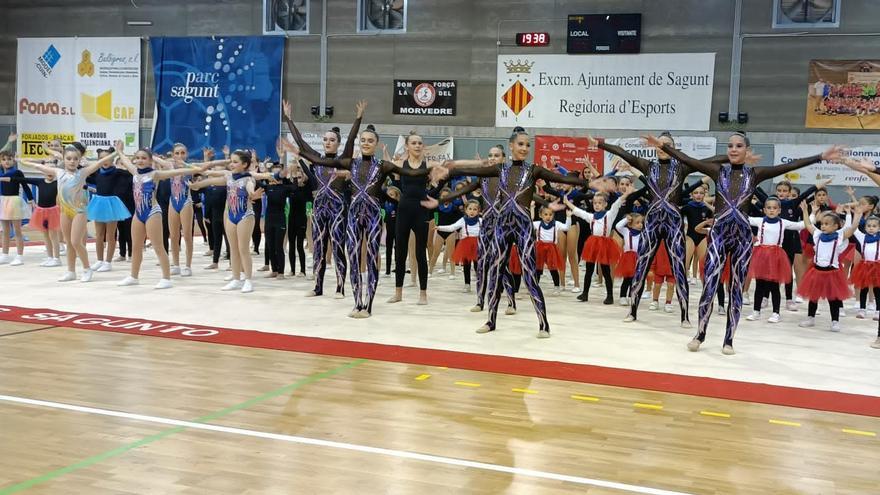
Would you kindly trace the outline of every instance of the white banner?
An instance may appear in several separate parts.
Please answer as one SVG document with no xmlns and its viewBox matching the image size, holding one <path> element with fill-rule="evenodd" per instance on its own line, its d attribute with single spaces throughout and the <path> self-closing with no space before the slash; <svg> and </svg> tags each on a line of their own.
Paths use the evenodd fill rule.
<svg viewBox="0 0 880 495">
<path fill-rule="evenodd" d="M 716 138 L 707 137 L 675 136 L 676 148 L 688 155 L 695 158 L 702 159 L 711 157 L 716 154 L 716 146 L 717 142 Z M 606 139 L 606 142 L 619 146 L 636 156 L 650 160 L 656 159 L 657 153 L 656 148 L 647 145 L 639 138 L 618 138 L 616 139 Z M 618 157 L 608 152 L 605 152 L 605 164 L 613 164 Z"/>
<path fill-rule="evenodd" d="M 446 160 L 453 160 L 454 146 L 454 137 L 449 137 L 435 144 L 424 147 L 424 156 L 426 160 L 442 162 Z M 392 156 L 406 156 L 405 145 L 405 136 L 399 136 Z"/>
<path fill-rule="evenodd" d="M 17 63 L 17 129 L 20 151 L 24 157 L 44 157 L 41 142 L 59 138 L 65 143 L 80 141 L 92 156 L 98 147 L 110 147 L 115 139 L 122 139 L 129 149 L 139 147 L 140 83 L 141 69 L 140 38 L 22 38 L 18 40 Z"/>
<path fill-rule="evenodd" d="M 508 127 L 519 125 L 530 127 L 561 128 L 708 130 L 710 125 L 715 53 L 683 53 L 677 54 L 602 55 L 577 56 L 565 55 L 499 55 L 497 65 L 496 127 Z"/>
<path fill-rule="evenodd" d="M 822 162 L 788 173 L 774 179 L 774 183 L 783 180 L 787 180 L 795 184 L 807 184 L 812 185 L 821 180 L 832 179 L 831 185 L 840 186 L 851 186 L 876 187 L 875 183 L 865 175 L 854 171 L 843 165 L 822 161 Z M 796 159 L 817 155 L 828 149 L 829 145 L 774 145 L 774 163 L 780 164 L 789 162 Z M 857 147 L 850 150 L 852 156 L 857 159 L 867 158 L 876 166 L 880 166 L 880 147 Z"/>
</svg>

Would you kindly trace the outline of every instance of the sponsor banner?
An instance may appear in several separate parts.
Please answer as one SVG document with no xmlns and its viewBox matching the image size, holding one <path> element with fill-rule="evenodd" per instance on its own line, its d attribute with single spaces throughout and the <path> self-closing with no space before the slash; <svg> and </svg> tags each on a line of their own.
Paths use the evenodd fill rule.
<svg viewBox="0 0 880 495">
<path fill-rule="evenodd" d="M 679 54 L 601 55 L 587 57 L 563 55 L 498 55 L 497 71 L 496 127 L 510 127 L 521 125 L 525 127 L 632 129 L 709 130 L 715 58 L 714 53 L 683 53 Z"/>
<path fill-rule="evenodd" d="M 717 139 L 710 137 L 675 136 L 676 148 L 688 155 L 695 158 L 702 159 L 711 157 L 716 154 Z M 607 142 L 621 147 L 632 154 L 636 156 L 650 160 L 654 160 L 657 156 L 657 152 L 656 148 L 644 144 L 643 140 L 639 138 L 622 138 L 618 139 L 606 139 Z M 605 152 L 605 162 L 611 164 L 621 159 L 615 155 Z"/>
<path fill-rule="evenodd" d="M 224 145 L 233 148 L 256 149 L 259 157 L 276 156 L 275 143 L 279 134 L 283 51 L 285 38 L 275 36 L 248 37 L 150 38 L 156 89 L 157 108 L 152 143 L 153 150 L 162 153 L 169 151 L 174 143 L 181 142 L 193 151 L 207 146 L 219 151 Z"/>
<path fill-rule="evenodd" d="M 811 60 L 810 65 L 807 92 L 807 103 L 805 127 L 813 128 L 880 129 L 880 97 L 878 97 L 878 86 L 880 86 L 880 60 Z"/>
<path fill-rule="evenodd" d="M 536 164 L 562 174 L 572 171 L 581 171 L 585 165 L 583 157 L 587 156 L 599 172 L 603 173 L 605 161 L 604 153 L 598 148 L 590 147 L 587 138 L 562 136 L 536 135 L 535 140 L 534 160 Z"/>
<path fill-rule="evenodd" d="M 433 81 L 415 80 L 394 80 L 393 114 L 400 115 L 449 116 L 456 116 L 456 95 L 457 81 L 451 80 L 437 80 Z"/>
<path fill-rule="evenodd" d="M 129 148 L 139 147 L 140 85 L 140 38 L 23 38 L 18 40 L 17 77 L 17 129 L 19 137 L 19 149 L 25 158 L 45 157 L 42 145 L 44 141 L 59 139 L 64 143 L 79 141 L 87 147 L 89 155 L 93 156 L 97 148 L 110 146 L 115 139 L 122 139 Z"/>
<path fill-rule="evenodd" d="M 843 165 L 824 161 L 783 175 L 774 179 L 774 183 L 785 179 L 795 184 L 812 185 L 821 180 L 832 179 L 832 185 L 841 186 L 853 186 L 876 187 L 876 185 L 870 178 Z M 793 160 L 816 155 L 821 153 L 827 149 L 829 145 L 774 145 L 774 163 L 787 163 Z M 857 159 L 868 159 L 876 166 L 880 166 L 880 147 L 856 147 L 847 151 L 849 155 Z"/>
<path fill-rule="evenodd" d="M 432 145 L 424 147 L 424 156 L 427 161 L 436 161 L 441 162 L 447 160 L 453 160 L 454 148 L 454 141 L 453 137 L 448 137 Z M 395 157 L 406 157 L 405 140 L 405 136 L 399 136 L 395 148 L 393 155 Z"/>
</svg>

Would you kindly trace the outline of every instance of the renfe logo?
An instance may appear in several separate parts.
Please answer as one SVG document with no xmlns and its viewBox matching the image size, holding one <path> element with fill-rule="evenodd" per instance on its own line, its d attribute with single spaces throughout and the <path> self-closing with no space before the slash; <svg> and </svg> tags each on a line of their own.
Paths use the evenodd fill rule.
<svg viewBox="0 0 880 495">
<path fill-rule="evenodd" d="M 48 77 L 54 67 L 57 63 L 61 56 L 57 49 L 51 44 L 41 57 L 38 58 L 35 65 L 37 69 L 44 77 Z"/>
</svg>

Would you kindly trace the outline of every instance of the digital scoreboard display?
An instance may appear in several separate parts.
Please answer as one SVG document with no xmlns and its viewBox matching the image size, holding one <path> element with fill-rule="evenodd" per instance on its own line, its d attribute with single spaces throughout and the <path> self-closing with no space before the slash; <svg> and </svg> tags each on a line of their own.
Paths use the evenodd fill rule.
<svg viewBox="0 0 880 495">
<path fill-rule="evenodd" d="M 516 34 L 516 45 L 521 46 L 549 46 L 550 42 L 549 32 L 524 32 Z"/>
<path fill-rule="evenodd" d="M 588 15 L 568 15 L 567 53 L 572 54 L 640 53 L 641 25 L 641 14 L 592 14 Z"/>
</svg>

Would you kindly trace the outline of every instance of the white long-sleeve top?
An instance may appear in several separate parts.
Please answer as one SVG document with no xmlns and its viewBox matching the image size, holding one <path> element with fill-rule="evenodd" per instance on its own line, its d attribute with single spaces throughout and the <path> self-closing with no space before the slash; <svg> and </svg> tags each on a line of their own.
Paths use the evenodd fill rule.
<svg viewBox="0 0 880 495">
<path fill-rule="evenodd" d="M 876 262 L 880 261 L 880 242 L 875 236 L 871 236 L 860 231 L 856 230 L 853 234 L 861 246 L 862 257 L 865 262 Z"/>
<path fill-rule="evenodd" d="M 451 225 L 437 226 L 436 229 L 442 232 L 453 232 L 458 231 L 460 235 L 460 238 L 475 237 L 479 237 L 481 228 L 482 221 L 482 217 L 477 217 L 477 222 L 473 225 L 469 225 L 466 221 L 466 217 L 463 217 Z"/>
<path fill-rule="evenodd" d="M 839 268 L 839 256 L 845 250 L 849 243 L 848 239 L 844 235 L 846 230 L 851 226 L 851 217 L 848 213 L 844 227 L 836 231 L 837 235 L 835 239 L 827 241 L 821 240 L 822 232 L 817 228 L 813 233 L 813 237 L 815 248 L 814 264 L 818 267 L 830 267 Z"/>
<path fill-rule="evenodd" d="M 560 231 L 564 232 L 568 231 L 571 225 L 570 217 L 567 217 L 565 223 L 554 221 L 551 228 L 544 228 L 542 221 L 534 221 L 533 225 L 536 231 L 536 237 L 537 241 L 557 243 L 557 232 Z"/>
<path fill-rule="evenodd" d="M 622 196 L 612 204 L 610 209 L 606 211 L 602 218 L 596 218 L 596 214 L 587 212 L 577 207 L 572 208 L 572 214 L 591 223 L 592 235 L 607 237 L 611 235 L 612 231 L 612 226 L 611 224 L 616 217 L 622 203 Z"/>
<path fill-rule="evenodd" d="M 634 252 L 638 253 L 640 243 L 641 231 L 636 231 L 627 227 L 628 218 L 624 218 L 615 225 L 615 228 L 623 239 L 624 245 L 623 252 Z"/>
<path fill-rule="evenodd" d="M 781 246 L 783 242 L 785 230 L 799 231 L 805 229 L 804 222 L 795 222 L 780 218 L 778 222 L 769 222 L 766 217 L 749 217 L 749 221 L 750 225 L 758 228 L 756 239 L 754 245 L 757 246 Z"/>
</svg>

